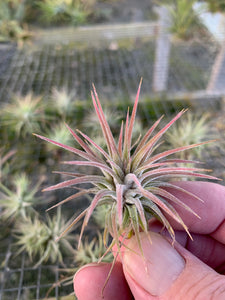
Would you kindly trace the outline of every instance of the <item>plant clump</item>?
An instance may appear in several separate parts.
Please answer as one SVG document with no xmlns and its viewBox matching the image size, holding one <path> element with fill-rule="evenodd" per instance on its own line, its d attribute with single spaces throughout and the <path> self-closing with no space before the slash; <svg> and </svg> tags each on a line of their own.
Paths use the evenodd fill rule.
<svg viewBox="0 0 225 300">
<path fill-rule="evenodd" d="M 71 116 L 71 114 L 73 111 L 73 104 L 76 94 L 76 92 L 74 91 L 70 91 L 70 92 L 64 87 L 60 89 L 58 89 L 54 87 L 55 88 L 52 88 L 51 96 L 51 100 L 50 104 L 51 104 L 54 110 L 54 113 L 56 113 L 64 120 L 69 116 Z"/>
<path fill-rule="evenodd" d="M 171 129 L 171 130 L 166 133 L 166 137 L 167 147 L 178 147 L 185 146 L 190 144 L 202 142 L 207 139 L 210 134 L 210 129 L 209 125 L 207 121 L 208 117 L 208 114 L 202 114 L 201 116 L 195 115 L 192 113 L 188 113 L 185 117 L 181 119 L 179 123 L 177 122 Z M 179 158 L 186 159 L 201 158 L 204 147 L 198 147 L 188 152 L 179 152 Z"/>
<path fill-rule="evenodd" d="M 31 186 L 31 182 L 26 174 L 23 173 L 15 176 L 12 181 L 12 186 L 8 187 L 4 184 L 0 182 L 0 206 L 2 210 L 0 213 L 1 219 L 8 221 L 12 221 L 20 218 L 25 219 L 29 216 L 35 214 L 34 204 L 35 205 L 39 204 L 40 200 L 40 197 L 36 196 L 42 182 L 38 182 L 35 186 Z"/>
<path fill-rule="evenodd" d="M 58 209 L 57 214 L 51 218 L 48 214 L 46 217 L 46 222 L 41 221 L 37 215 L 34 217 L 29 217 L 23 222 L 19 222 L 15 228 L 14 232 L 17 240 L 16 244 L 20 247 L 16 254 L 18 254 L 26 250 L 32 262 L 36 256 L 39 258 L 35 266 L 41 265 L 40 264 L 49 260 L 53 263 L 59 262 L 63 264 L 63 253 L 68 253 L 72 254 L 74 252 L 70 242 L 74 235 L 68 233 L 59 241 L 57 241 L 59 234 L 60 236 L 61 231 L 68 227 L 68 223 L 62 215 L 60 209 Z"/>
<path fill-rule="evenodd" d="M 14 134 L 18 136 L 23 135 L 21 136 L 26 136 L 32 133 L 33 131 L 40 130 L 40 126 L 46 119 L 45 110 L 45 106 L 43 103 L 41 96 L 35 96 L 31 93 L 29 93 L 25 96 L 19 95 L 14 95 L 9 103 L 5 104 L 1 110 L 0 115 L 2 119 L 1 123 L 5 126 Z"/>
<path fill-rule="evenodd" d="M 112 235 L 112 241 L 108 247 L 107 252 L 116 244 L 119 250 L 123 240 L 135 235 L 141 250 L 141 243 L 139 233 L 141 229 L 144 233 L 148 233 L 148 221 L 154 217 L 160 221 L 168 231 L 174 241 L 175 237 L 174 231 L 168 219 L 168 215 L 180 224 L 191 238 L 187 227 L 173 205 L 178 205 L 197 216 L 193 210 L 165 188 L 170 187 L 192 196 L 199 202 L 201 199 L 182 188 L 172 184 L 171 180 L 175 177 L 217 179 L 204 173 L 208 170 L 202 168 L 182 166 L 183 163 L 188 164 L 194 162 L 170 157 L 174 154 L 194 148 L 208 142 L 203 142 L 166 150 L 162 152 L 156 152 L 162 137 L 173 124 L 184 114 L 185 110 L 180 111 L 172 120 L 158 131 L 154 133 L 162 118 L 158 119 L 143 136 L 133 141 L 132 136 L 138 104 L 140 89 L 140 84 L 131 114 L 128 107 L 126 119 L 121 125 L 118 138 L 116 141 L 105 117 L 101 104 L 94 86 L 91 94 L 93 103 L 106 143 L 106 150 L 97 145 L 95 141 L 79 130 L 75 132 L 67 125 L 68 129 L 82 150 L 54 141 L 40 135 L 36 136 L 73 153 L 84 160 L 63 161 L 65 165 L 92 167 L 99 169 L 101 173 L 97 175 L 91 175 L 74 172 L 57 172 L 72 178 L 46 188 L 45 191 L 52 191 L 64 188 L 77 188 L 76 192 L 51 208 L 85 195 L 93 195 L 93 199 L 88 207 L 75 218 L 68 228 L 60 235 L 62 236 L 75 224 L 84 217 L 78 245 L 79 248 L 84 230 L 96 207 L 107 204 L 110 208 L 105 217 L 104 242 L 106 243 L 108 235 Z M 76 185 L 91 183 L 89 188 L 81 189 Z"/>
<path fill-rule="evenodd" d="M 78 267 L 91 263 L 95 263 L 99 261 L 99 259 L 103 256 L 104 256 L 103 260 L 105 262 L 110 262 L 113 260 L 113 256 L 111 252 L 107 253 L 104 257 L 105 252 L 107 250 L 103 242 L 101 233 L 99 231 L 97 237 L 94 237 L 90 242 L 86 237 L 85 241 L 81 241 L 80 248 L 75 250 L 75 261 L 78 265 Z"/>
</svg>

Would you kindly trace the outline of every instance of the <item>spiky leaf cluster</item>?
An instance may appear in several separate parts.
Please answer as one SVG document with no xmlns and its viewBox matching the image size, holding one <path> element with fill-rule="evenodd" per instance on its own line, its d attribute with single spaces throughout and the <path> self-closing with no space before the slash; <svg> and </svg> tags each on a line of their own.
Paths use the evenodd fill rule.
<svg viewBox="0 0 225 300">
<path fill-rule="evenodd" d="M 56 215 L 51 218 L 48 214 L 46 217 L 46 223 L 39 219 L 37 215 L 33 218 L 29 217 L 23 222 L 18 222 L 15 230 L 14 230 L 17 240 L 16 244 L 20 247 L 17 253 L 22 253 L 20 252 L 26 251 L 33 262 L 33 258 L 38 258 L 36 265 L 37 266 L 40 264 L 49 260 L 53 263 L 59 261 L 61 264 L 63 261 L 63 253 L 68 252 L 73 253 L 73 249 L 69 241 L 71 240 L 72 236 L 69 232 L 57 243 L 57 239 L 60 234 L 63 230 L 68 227 L 68 223 L 65 219 L 61 214 L 61 210 L 59 208 Z"/>
<path fill-rule="evenodd" d="M 40 124 L 47 120 L 46 119 L 44 112 L 45 107 L 42 101 L 42 98 L 34 96 L 31 92 L 26 95 L 27 96 L 15 95 L 12 97 L 11 102 L 8 103 L 2 108 L 0 113 L 1 117 L 1 124 L 8 127 L 8 129 L 15 133 L 19 136 L 19 135 L 26 136 L 36 130 L 40 130 Z"/>
<path fill-rule="evenodd" d="M 81 241 L 79 249 L 75 250 L 75 260 L 76 264 L 80 267 L 86 264 L 97 262 L 105 253 L 106 249 L 101 235 L 98 231 L 98 235 L 89 242 L 87 238 L 83 241 Z M 104 262 L 111 262 L 113 259 L 113 254 L 109 252 L 104 257 Z"/>
<path fill-rule="evenodd" d="M 35 210 L 34 210 L 33 206 L 39 203 L 40 198 L 36 195 L 40 187 L 41 182 L 39 182 L 34 186 L 32 186 L 30 181 L 26 174 L 23 173 L 15 176 L 12 181 L 13 185 L 10 187 L 8 187 L 4 184 L 0 182 L 0 206 L 1 210 L 0 215 L 3 220 L 9 221 L 13 221 L 14 219 L 21 218 L 25 219 L 27 216 L 35 214 Z"/>
<path fill-rule="evenodd" d="M 91 94 L 95 110 L 106 142 L 107 150 L 105 150 L 95 143 L 96 142 L 79 130 L 75 133 L 68 125 L 67 127 L 70 132 L 81 148 L 82 150 L 59 143 L 42 136 L 37 136 L 42 139 L 65 149 L 79 156 L 83 160 L 66 161 L 65 164 L 73 166 L 87 166 L 95 167 L 101 171 L 101 175 L 91 175 L 69 172 L 58 172 L 73 178 L 47 188 L 46 191 L 51 191 L 69 187 L 75 187 L 81 184 L 92 183 L 90 188 L 78 189 L 76 193 L 60 202 L 56 206 L 85 195 L 88 194 L 94 195 L 90 205 L 71 223 L 70 228 L 84 217 L 80 237 L 81 240 L 84 229 L 88 223 L 91 216 L 96 207 L 105 204 L 111 206 L 105 218 L 105 229 L 104 234 L 105 238 L 109 232 L 113 238 L 110 248 L 116 243 L 120 245 L 119 239 L 122 235 L 125 239 L 135 234 L 140 245 L 139 234 L 140 229 L 147 233 L 148 229 L 148 220 L 153 216 L 159 219 L 169 232 L 173 239 L 175 238 L 174 231 L 168 220 L 168 216 L 176 221 L 183 226 L 184 230 L 189 234 L 188 229 L 172 204 L 177 204 L 195 214 L 194 211 L 171 193 L 166 190 L 165 187 L 170 187 L 191 195 L 200 201 L 198 197 L 185 190 L 180 187 L 172 185 L 170 181 L 174 176 L 179 177 L 193 177 L 211 179 L 216 179 L 213 177 L 202 173 L 207 170 L 191 167 L 183 167 L 178 164 L 193 163 L 192 161 L 170 158 L 170 156 L 176 153 L 197 147 L 205 143 L 199 143 L 167 150 L 156 154 L 156 150 L 163 135 L 173 124 L 177 120 L 184 114 L 185 109 L 178 113 L 172 120 L 156 133 L 154 133 L 162 118 L 158 119 L 143 136 L 138 140 L 133 142 L 132 137 L 136 114 L 140 90 L 141 83 L 140 83 L 131 116 L 128 109 L 125 123 L 122 122 L 119 136 L 117 142 L 114 138 L 112 132 L 104 115 L 103 110 L 94 86 Z"/>
</svg>

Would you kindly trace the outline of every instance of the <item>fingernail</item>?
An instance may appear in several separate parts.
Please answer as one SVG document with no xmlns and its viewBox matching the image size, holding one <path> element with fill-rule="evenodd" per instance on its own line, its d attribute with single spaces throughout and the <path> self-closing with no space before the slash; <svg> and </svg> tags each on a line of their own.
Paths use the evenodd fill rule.
<svg viewBox="0 0 225 300">
<path fill-rule="evenodd" d="M 157 233 L 152 232 L 150 233 L 151 243 L 146 233 L 140 233 L 141 241 L 142 248 L 144 256 L 140 255 L 140 250 L 136 239 L 134 237 L 128 242 L 127 247 L 133 250 L 127 249 L 124 254 L 123 261 L 124 271 L 128 273 L 131 278 L 142 288 L 153 296 L 160 296 L 166 292 L 181 273 L 185 266 L 185 261 L 169 242 Z"/>
</svg>

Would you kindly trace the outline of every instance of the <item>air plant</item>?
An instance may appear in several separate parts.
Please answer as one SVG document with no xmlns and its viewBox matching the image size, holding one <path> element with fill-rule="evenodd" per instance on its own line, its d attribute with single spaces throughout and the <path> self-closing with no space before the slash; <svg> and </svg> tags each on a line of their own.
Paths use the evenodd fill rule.
<svg viewBox="0 0 225 300">
<path fill-rule="evenodd" d="M 50 130 L 47 131 L 47 135 L 49 138 L 58 142 L 62 142 L 63 144 L 72 145 L 73 139 L 71 135 L 65 126 L 65 124 L 64 122 L 60 122 L 52 125 Z M 59 148 L 49 143 L 48 145 L 47 143 L 47 148 L 49 151 L 54 150 L 57 148 L 57 149 Z"/>
<path fill-rule="evenodd" d="M 17 239 L 16 245 L 20 247 L 17 253 L 18 254 L 24 251 L 28 253 L 29 257 L 33 262 L 35 258 L 39 258 L 35 265 L 37 266 L 44 262 L 50 261 L 53 263 L 57 262 L 63 263 L 63 253 L 69 253 L 72 255 L 74 251 L 70 243 L 71 239 L 74 238 L 73 235 L 68 232 L 59 242 L 56 241 L 61 232 L 67 228 L 69 224 L 61 214 L 61 210 L 59 208 L 56 215 L 51 218 L 49 215 L 46 215 L 46 222 L 42 221 L 37 215 L 33 218 L 29 217 L 23 222 L 19 222 L 15 228 L 14 232 Z"/>
<path fill-rule="evenodd" d="M 188 145 L 190 144 L 197 143 L 204 141 L 210 134 L 210 129 L 209 125 L 207 121 L 209 115 L 205 113 L 203 115 L 199 116 L 190 112 L 172 127 L 171 130 L 166 133 L 166 137 L 167 147 L 175 147 L 175 148 Z M 200 158 L 204 147 L 198 147 L 191 150 L 192 151 L 184 152 L 179 152 L 179 158 L 183 159 L 187 159 Z"/>
<path fill-rule="evenodd" d="M 81 267 L 89 263 L 94 263 L 98 262 L 99 258 L 104 255 L 103 262 L 112 262 L 113 260 L 113 254 L 109 252 L 105 255 L 106 248 L 103 242 L 102 236 L 100 232 L 98 232 L 96 237 L 95 237 L 90 241 L 86 236 L 83 242 L 82 240 L 79 249 L 74 249 L 74 255 L 75 267 L 64 268 L 59 270 L 67 274 L 63 276 L 62 275 L 60 280 L 54 285 L 50 288 L 46 296 L 47 299 L 50 299 L 47 297 L 55 286 L 55 285 L 60 286 L 62 286 L 71 285 L 73 281 L 74 273 Z M 74 295 L 76 300 L 77 299 L 75 295 Z"/>
<path fill-rule="evenodd" d="M 52 106 L 58 114 L 60 116 L 65 120 L 68 115 L 70 116 L 73 111 L 72 106 L 73 108 L 73 101 L 75 100 L 76 92 L 74 91 L 70 91 L 70 92 L 64 87 L 60 89 L 58 89 L 55 87 L 52 88 L 51 97 L 51 102 Z"/>
<path fill-rule="evenodd" d="M 12 186 L 8 187 L 4 184 L 0 182 L 0 206 L 2 210 L 0 213 L 1 219 L 8 221 L 12 221 L 19 218 L 26 219 L 28 216 L 36 214 L 35 213 L 34 205 L 37 205 L 40 201 L 40 197 L 36 196 L 41 184 L 41 180 L 34 186 L 32 185 L 30 180 L 26 174 L 22 173 L 23 174 L 15 175 L 12 181 Z"/>
<path fill-rule="evenodd" d="M 80 248 L 75 250 L 75 261 L 78 267 L 78 268 L 86 264 L 91 263 L 98 262 L 101 257 L 104 256 L 104 262 L 110 262 L 114 259 L 112 253 L 107 253 L 106 257 L 104 255 L 106 251 L 106 250 L 105 246 L 103 242 L 102 235 L 98 231 L 98 235 L 90 241 L 86 238 L 85 237 L 84 242 L 81 241 Z"/>
<path fill-rule="evenodd" d="M 146 133 L 136 141 L 131 140 L 137 109 L 141 83 L 140 83 L 131 116 L 128 109 L 125 124 L 122 122 L 119 135 L 116 141 L 107 122 L 94 85 L 91 94 L 93 103 L 107 146 L 107 152 L 95 143 L 96 142 L 79 130 L 75 132 L 67 125 L 68 129 L 82 150 L 62 144 L 39 135 L 37 137 L 54 144 L 79 156 L 84 160 L 65 161 L 64 165 L 94 167 L 100 170 L 101 174 L 95 175 L 90 175 L 72 172 L 58 172 L 73 178 L 46 188 L 45 191 L 51 191 L 69 187 L 76 187 L 77 185 L 91 183 L 90 187 L 82 189 L 78 188 L 78 192 L 63 200 L 52 208 L 71 200 L 87 194 L 94 195 L 90 204 L 70 225 L 60 236 L 61 237 L 75 224 L 84 217 L 79 240 L 78 249 L 84 231 L 95 208 L 100 205 L 105 204 L 110 205 L 110 210 L 106 217 L 104 233 L 104 242 L 110 233 L 112 240 L 106 251 L 110 251 L 116 243 L 118 250 L 125 239 L 135 235 L 141 250 L 140 229 L 144 232 L 148 233 L 148 222 L 150 218 L 154 217 L 160 220 L 171 236 L 175 241 L 175 234 L 167 216 L 169 216 L 180 224 L 191 238 L 187 227 L 173 205 L 178 205 L 192 213 L 198 217 L 196 213 L 180 199 L 165 189 L 169 187 L 192 196 L 197 200 L 201 200 L 197 196 L 182 188 L 172 184 L 169 180 L 172 180 L 174 176 L 182 178 L 183 176 L 191 178 L 217 179 L 212 176 L 204 174 L 205 169 L 192 167 L 180 167 L 179 164 L 194 162 L 170 157 L 171 155 L 197 147 L 208 142 L 198 143 L 167 150 L 160 153 L 155 153 L 161 138 L 172 125 L 184 114 L 185 110 L 181 111 L 167 124 L 155 134 L 153 133 L 163 117 L 158 119 Z"/>
<path fill-rule="evenodd" d="M 2 124 L 12 131 L 14 133 L 19 136 L 21 135 L 24 136 L 31 133 L 36 130 L 40 130 L 40 126 L 47 118 L 45 114 L 45 106 L 43 103 L 42 98 L 38 96 L 34 96 L 32 93 L 28 93 L 28 94 L 24 96 L 20 95 L 14 95 L 9 103 L 5 104 L 2 108 L 0 113 L 2 118 Z"/>
</svg>

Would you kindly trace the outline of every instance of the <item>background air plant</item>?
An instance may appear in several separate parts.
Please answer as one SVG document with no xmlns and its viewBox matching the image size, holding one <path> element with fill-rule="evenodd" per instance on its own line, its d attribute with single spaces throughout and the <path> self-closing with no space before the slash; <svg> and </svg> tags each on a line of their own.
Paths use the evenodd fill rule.
<svg viewBox="0 0 225 300">
<path fill-rule="evenodd" d="M 103 242 L 102 236 L 100 232 L 98 232 L 96 237 L 94 237 L 91 241 L 86 237 L 83 242 L 82 240 L 79 249 L 74 250 L 74 257 L 75 267 L 60 269 L 61 271 L 65 273 L 65 275 L 60 277 L 62 278 L 55 284 L 62 286 L 71 285 L 73 282 L 74 273 L 81 267 L 89 263 L 94 263 L 98 262 L 100 257 L 101 258 L 104 254 L 103 262 L 112 262 L 113 260 L 113 254 L 109 252 L 105 255 L 106 248 Z M 53 287 L 52 286 L 48 292 L 48 294 L 50 293 Z M 79 237 L 77 237 L 77 240 L 79 240 Z M 77 299 L 75 295 L 74 295 L 76 300 Z"/>
<path fill-rule="evenodd" d="M 19 218 L 25 219 L 29 216 L 35 214 L 34 205 L 39 204 L 40 197 L 37 197 L 36 194 L 40 187 L 41 182 L 38 182 L 34 187 L 29 179 L 26 174 L 20 174 L 13 177 L 12 182 L 12 186 L 8 187 L 0 182 L 0 207 L 2 210 L 0 215 L 3 220 L 12 221 Z"/>
<path fill-rule="evenodd" d="M 92 98 L 94 107 L 107 145 L 107 152 L 103 149 L 84 133 L 78 130 L 75 133 L 68 125 L 67 127 L 79 145 L 84 150 L 81 150 L 56 142 L 45 137 L 37 135 L 38 137 L 61 147 L 84 159 L 64 162 L 65 164 L 73 166 L 93 166 L 100 170 L 102 174 L 96 175 L 91 175 L 69 172 L 59 172 L 72 178 L 52 186 L 45 189 L 45 191 L 50 191 L 68 187 L 73 187 L 79 184 L 92 183 L 91 187 L 83 189 L 62 201 L 58 205 L 81 196 L 88 194 L 94 195 L 90 205 L 74 220 L 61 236 L 69 229 L 81 219 L 84 218 L 81 230 L 78 246 L 86 226 L 95 208 L 99 205 L 106 204 L 110 206 L 110 211 L 106 218 L 104 233 L 105 244 L 109 233 L 112 237 L 112 241 L 108 248 L 108 252 L 116 243 L 119 250 L 123 240 L 135 234 L 141 250 L 141 243 L 139 233 L 140 229 L 147 233 L 148 231 L 148 220 L 154 216 L 160 220 L 174 240 L 175 236 L 172 226 L 170 224 L 167 216 L 169 216 L 182 225 L 185 231 L 190 235 L 187 227 L 172 204 L 178 205 L 196 215 L 191 208 L 186 205 L 179 199 L 163 188 L 170 187 L 196 197 L 196 201 L 201 199 L 185 190 L 169 182 L 174 176 L 179 177 L 193 177 L 209 179 L 216 179 L 212 176 L 201 173 L 207 171 L 199 168 L 189 167 L 181 167 L 178 165 L 188 161 L 169 157 L 174 154 L 202 145 L 205 142 L 167 150 L 160 153 L 156 153 L 159 142 L 164 133 L 172 126 L 174 122 L 184 114 L 185 110 L 180 112 L 167 124 L 155 134 L 153 133 L 162 118 L 158 119 L 139 141 L 132 141 L 132 134 L 135 121 L 140 90 L 140 85 L 139 87 L 131 115 L 128 108 L 125 124 L 122 122 L 119 136 L 117 142 L 114 137 L 104 115 L 103 110 L 94 86 L 93 87 Z"/>
<path fill-rule="evenodd" d="M 33 131 L 40 130 L 40 124 L 43 124 L 43 121 L 46 121 L 45 108 L 41 97 L 34 96 L 32 93 L 28 93 L 26 96 L 18 95 L 14 95 L 11 100 L 11 102 L 2 107 L 1 112 L 2 124 L 6 126 L 13 133 L 19 136 L 20 135 L 25 136 L 32 133 Z"/>
<path fill-rule="evenodd" d="M 33 218 L 29 217 L 23 222 L 19 222 L 14 230 L 17 240 L 16 244 L 21 247 L 20 248 L 17 253 L 18 254 L 25 250 L 29 256 L 32 261 L 36 256 L 39 259 L 35 266 L 37 266 L 43 262 L 45 262 L 49 260 L 53 263 L 58 262 L 63 263 L 63 253 L 70 253 L 72 256 L 73 249 L 70 243 L 71 238 L 75 238 L 68 231 L 66 235 L 61 239 L 57 242 L 58 237 L 63 230 L 68 227 L 69 224 L 61 214 L 61 210 L 59 208 L 56 215 L 51 218 L 48 214 L 46 217 L 46 223 L 40 219 L 37 215 Z"/>
<path fill-rule="evenodd" d="M 73 139 L 71 135 L 65 126 L 65 123 L 63 122 L 58 122 L 60 123 L 53 124 L 51 127 L 51 129 L 47 131 L 47 135 L 49 138 L 59 142 L 62 142 L 68 145 L 72 145 Z M 47 143 L 47 150 L 51 151 L 54 150 L 55 150 L 59 148 L 55 146 L 49 143 L 48 145 Z"/>
<path fill-rule="evenodd" d="M 105 254 L 106 250 L 106 248 L 103 242 L 102 236 L 99 231 L 97 237 L 94 237 L 90 242 L 86 237 L 82 243 L 82 240 L 79 249 L 75 250 L 75 262 L 79 268 L 84 265 L 90 263 L 98 262 L 101 257 Z M 103 259 L 104 262 L 110 262 L 114 259 L 112 253 L 107 253 L 107 254 Z"/>
<path fill-rule="evenodd" d="M 209 125 L 208 120 L 209 115 L 205 113 L 201 116 L 195 115 L 189 111 L 185 116 L 176 123 L 165 135 L 167 144 L 166 147 L 171 147 L 178 148 L 176 147 L 186 146 L 190 144 L 202 142 L 207 139 L 210 134 L 210 129 Z M 198 147 L 191 150 L 192 151 L 185 152 L 181 152 L 178 154 L 180 159 L 193 159 L 200 158 L 202 154 L 204 147 Z"/>
<path fill-rule="evenodd" d="M 75 100 L 76 92 L 74 91 L 69 92 L 65 87 L 58 89 L 54 87 L 53 89 L 52 87 L 51 98 L 51 102 L 52 106 L 59 116 L 64 120 L 69 116 L 71 116 L 71 114 L 73 111 L 73 107 L 74 103 L 73 103 Z"/>
</svg>

